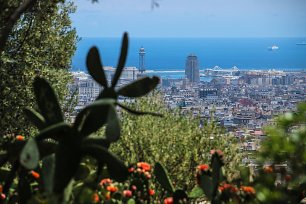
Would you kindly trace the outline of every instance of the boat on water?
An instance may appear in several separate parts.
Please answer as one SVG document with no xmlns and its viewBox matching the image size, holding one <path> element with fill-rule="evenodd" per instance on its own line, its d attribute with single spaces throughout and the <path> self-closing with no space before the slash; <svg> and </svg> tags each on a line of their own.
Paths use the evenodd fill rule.
<svg viewBox="0 0 306 204">
<path fill-rule="evenodd" d="M 274 50 L 278 50 L 280 48 L 278 46 L 274 45 L 270 47 L 268 47 L 268 50 L 273 51 Z"/>
<path fill-rule="evenodd" d="M 306 45 L 306 41 L 303 41 L 299 43 L 296 43 L 296 45 Z"/>
</svg>

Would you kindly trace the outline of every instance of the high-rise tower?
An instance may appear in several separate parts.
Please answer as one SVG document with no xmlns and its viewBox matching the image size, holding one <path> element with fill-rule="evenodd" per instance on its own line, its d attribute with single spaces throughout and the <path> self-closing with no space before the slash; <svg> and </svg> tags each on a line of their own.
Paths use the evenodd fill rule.
<svg viewBox="0 0 306 204">
<path fill-rule="evenodd" d="M 199 65 L 197 56 L 193 54 L 192 54 L 188 56 L 186 61 L 185 74 L 187 78 L 188 78 L 190 82 L 198 82 L 200 81 L 199 70 Z"/>
<path fill-rule="evenodd" d="M 144 48 L 142 46 L 139 50 L 139 72 L 142 74 L 145 70 L 145 53 L 146 53 Z"/>
</svg>

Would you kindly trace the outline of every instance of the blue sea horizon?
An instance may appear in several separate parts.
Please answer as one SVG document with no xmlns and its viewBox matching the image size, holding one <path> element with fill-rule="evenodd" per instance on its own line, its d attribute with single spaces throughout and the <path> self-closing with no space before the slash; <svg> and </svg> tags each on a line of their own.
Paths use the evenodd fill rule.
<svg viewBox="0 0 306 204">
<path fill-rule="evenodd" d="M 126 67 L 139 67 L 139 57 L 138 52 L 140 47 L 144 47 L 146 52 L 145 61 L 146 70 L 152 70 L 158 75 L 168 78 L 179 78 L 183 77 L 184 73 L 186 57 L 190 54 L 194 54 L 198 56 L 200 66 L 200 70 L 217 66 L 224 68 L 229 68 L 236 66 L 241 70 L 267 70 L 271 69 L 282 70 L 306 70 L 306 45 L 297 45 L 297 43 L 306 42 L 306 38 L 130 38 L 128 55 Z M 91 46 L 97 46 L 99 50 L 102 60 L 104 66 L 111 66 L 116 67 L 121 45 L 121 38 L 83 38 L 78 42 L 76 52 L 72 60 L 72 71 L 86 71 L 86 55 Z M 272 51 L 268 48 L 275 45 L 280 48 Z"/>
</svg>

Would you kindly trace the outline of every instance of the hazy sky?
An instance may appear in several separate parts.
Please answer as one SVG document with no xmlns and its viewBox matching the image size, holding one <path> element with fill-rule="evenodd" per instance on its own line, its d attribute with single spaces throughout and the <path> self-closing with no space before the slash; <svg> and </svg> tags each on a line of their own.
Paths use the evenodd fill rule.
<svg viewBox="0 0 306 204">
<path fill-rule="evenodd" d="M 160 7 L 151 11 L 151 0 L 99 0 L 99 3 L 92 4 L 90 0 L 75 0 L 76 4 L 78 8 L 76 13 L 72 15 L 73 23 L 81 37 L 120 37 L 124 31 L 128 31 L 131 37 L 306 37 L 306 0 L 159 0 Z"/>
</svg>

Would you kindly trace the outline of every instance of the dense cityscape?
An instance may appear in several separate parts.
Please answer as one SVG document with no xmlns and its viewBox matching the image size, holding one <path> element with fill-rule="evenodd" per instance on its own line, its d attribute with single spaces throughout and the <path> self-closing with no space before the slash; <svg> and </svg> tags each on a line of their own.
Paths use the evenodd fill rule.
<svg viewBox="0 0 306 204">
<path fill-rule="evenodd" d="M 306 82 L 306 72 L 301 70 L 297 71 L 263 70 L 240 70 L 236 67 L 228 69 L 223 69 L 217 66 L 211 69 L 199 70 L 199 65 L 197 56 L 191 53 L 186 59 L 185 78 L 162 78 L 160 87 L 165 103 L 169 109 L 174 109 L 179 108 L 182 114 L 191 114 L 205 120 L 210 120 L 213 115 L 215 121 L 228 132 L 238 138 L 241 143 L 241 151 L 256 151 L 259 147 L 261 140 L 265 138 L 264 127 L 273 124 L 276 116 L 295 110 L 298 103 L 305 100 Z M 76 112 L 86 105 L 95 100 L 102 88 L 85 72 L 73 72 L 74 79 L 74 83 L 70 85 L 70 91 L 77 90 L 78 94 L 78 104 L 76 107 Z M 139 51 L 139 68 L 133 67 L 125 67 L 119 86 L 125 84 L 145 75 L 153 73 L 145 71 L 145 52 L 143 47 Z M 105 67 L 104 69 L 108 80 L 110 81 L 115 71 L 115 67 Z M 213 79 L 209 81 L 200 80 L 204 77 L 209 77 Z M 243 163 L 252 162 L 244 158 Z"/>
</svg>

